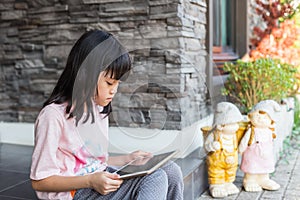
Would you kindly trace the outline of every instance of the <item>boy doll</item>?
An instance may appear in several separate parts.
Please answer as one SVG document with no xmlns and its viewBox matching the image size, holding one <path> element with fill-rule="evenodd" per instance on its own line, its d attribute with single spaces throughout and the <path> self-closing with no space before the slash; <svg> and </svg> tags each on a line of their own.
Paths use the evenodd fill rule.
<svg viewBox="0 0 300 200">
<path fill-rule="evenodd" d="M 247 131 L 241 141 L 239 145 L 239 151 L 242 155 L 241 170 L 245 173 L 243 181 L 243 185 L 245 190 L 251 192 L 255 192 L 263 190 L 261 189 L 274 190 L 278 190 L 281 186 L 269 178 L 269 173 L 274 172 L 275 168 L 273 149 L 273 139 L 275 138 L 275 134 L 274 130 L 275 126 L 275 113 L 280 111 L 280 106 L 275 101 L 271 100 L 264 100 L 255 105 L 248 115 L 249 121 L 250 119 L 251 127 Z"/>
<path fill-rule="evenodd" d="M 214 121 L 213 128 L 212 132 L 208 135 L 205 141 L 205 149 L 208 153 L 207 157 L 208 173 L 209 182 L 210 186 L 209 188 L 210 192 L 213 197 L 225 197 L 229 195 L 238 193 L 239 189 L 233 184 L 235 178 L 238 165 L 238 144 L 237 137 L 236 133 L 239 128 L 238 122 L 242 122 L 243 118 L 238 108 L 234 104 L 227 102 L 222 102 L 216 105 L 216 109 L 214 115 Z"/>
</svg>

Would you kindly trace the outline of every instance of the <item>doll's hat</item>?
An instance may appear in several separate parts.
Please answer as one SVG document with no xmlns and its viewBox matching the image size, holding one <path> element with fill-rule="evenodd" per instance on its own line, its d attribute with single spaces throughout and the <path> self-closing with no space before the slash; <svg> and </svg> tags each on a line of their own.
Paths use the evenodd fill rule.
<svg viewBox="0 0 300 200">
<path fill-rule="evenodd" d="M 213 126 L 226 124 L 235 123 L 242 121 L 243 121 L 243 117 L 239 110 L 234 104 L 227 102 L 221 102 L 217 104 L 216 109 L 214 113 L 214 121 Z"/>
<path fill-rule="evenodd" d="M 266 112 L 273 121 L 276 121 L 276 112 L 280 112 L 281 111 L 281 107 L 280 106 L 276 101 L 272 100 L 264 100 L 262 101 L 261 101 L 253 107 L 250 113 L 258 110 Z"/>
</svg>

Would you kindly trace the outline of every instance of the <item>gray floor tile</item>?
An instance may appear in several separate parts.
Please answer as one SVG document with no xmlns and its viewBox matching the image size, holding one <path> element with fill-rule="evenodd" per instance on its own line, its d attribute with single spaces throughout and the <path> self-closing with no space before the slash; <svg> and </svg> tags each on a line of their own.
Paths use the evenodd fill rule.
<svg viewBox="0 0 300 200">
<path fill-rule="evenodd" d="M 31 183 L 29 177 L 29 172 L 30 168 L 31 158 L 33 147 L 29 146 L 16 145 L 10 144 L 6 144 L 0 143 L 0 199 L 5 200 L 22 199 L 33 200 L 37 199 L 34 191 L 31 186 Z"/>
<path fill-rule="evenodd" d="M 16 145 L 8 144 L 1 144 L 0 142 L 0 170 L 3 171 L 10 171 L 22 173 L 29 173 L 31 158 L 33 147 L 29 146 Z"/>
<path fill-rule="evenodd" d="M 1 169 L 0 174 L 0 181 L 1 179 L 0 186 L 0 195 L 1 193 L 1 192 L 6 190 L 7 189 L 15 186 L 28 180 L 29 180 L 29 175 L 27 174 L 15 172 L 3 171 Z"/>
<path fill-rule="evenodd" d="M 6 191 L 0 192 L 0 199 L 2 199 L 1 196 L 11 197 L 19 199 L 29 199 L 33 200 L 37 199 L 37 198 L 33 189 L 32 189 L 30 180 L 28 180 L 20 184 L 16 185 L 15 186 L 5 190 Z"/>
</svg>

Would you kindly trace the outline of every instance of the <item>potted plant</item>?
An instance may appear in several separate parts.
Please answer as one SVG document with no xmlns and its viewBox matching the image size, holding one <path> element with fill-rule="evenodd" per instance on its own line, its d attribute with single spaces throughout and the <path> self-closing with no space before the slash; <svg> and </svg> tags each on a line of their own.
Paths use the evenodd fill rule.
<svg viewBox="0 0 300 200">
<path fill-rule="evenodd" d="M 287 97 L 291 95 L 294 91 L 294 87 L 297 81 L 296 76 L 296 70 L 291 64 L 282 63 L 278 60 L 269 58 L 263 58 L 253 61 L 245 61 L 239 60 L 235 63 L 225 63 L 224 70 L 229 73 L 229 75 L 222 90 L 222 94 L 228 96 L 230 101 L 236 104 L 240 109 L 242 113 L 246 113 L 256 104 L 262 100 L 268 99 L 272 99 L 278 102 Z"/>
</svg>

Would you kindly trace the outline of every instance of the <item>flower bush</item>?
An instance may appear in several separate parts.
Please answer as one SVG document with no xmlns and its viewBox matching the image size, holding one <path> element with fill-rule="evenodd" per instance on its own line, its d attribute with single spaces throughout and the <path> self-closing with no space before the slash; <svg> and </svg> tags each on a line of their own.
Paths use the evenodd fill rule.
<svg viewBox="0 0 300 200">
<path fill-rule="evenodd" d="M 255 26 L 253 30 L 254 36 L 254 37 L 250 39 L 252 45 L 255 47 L 260 43 L 263 38 L 271 33 L 273 29 L 279 27 L 280 22 L 293 17 L 297 11 L 297 6 L 295 9 L 295 6 L 291 0 L 277 0 L 267 1 L 255 0 L 256 6 L 255 10 L 257 14 L 261 16 L 262 20 L 265 22 L 266 26 L 263 30 L 260 26 Z"/>
<path fill-rule="evenodd" d="M 261 58 L 268 58 L 270 57 L 274 59 L 278 59 L 282 62 L 291 64 L 296 66 L 300 66 L 300 49 L 296 42 L 300 42 L 300 26 L 297 25 L 295 19 L 289 19 L 282 22 L 278 28 L 273 28 L 270 34 L 266 35 L 258 44 L 256 48 L 250 52 L 250 59 L 255 60 Z"/>
</svg>

